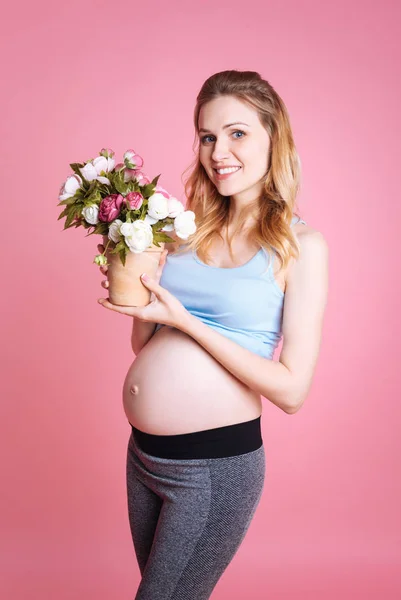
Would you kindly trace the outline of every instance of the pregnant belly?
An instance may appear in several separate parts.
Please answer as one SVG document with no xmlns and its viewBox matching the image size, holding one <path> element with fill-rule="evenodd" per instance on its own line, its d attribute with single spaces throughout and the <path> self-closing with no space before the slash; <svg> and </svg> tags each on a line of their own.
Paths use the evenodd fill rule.
<svg viewBox="0 0 401 600">
<path fill-rule="evenodd" d="M 162 435 L 168 435 L 193 432 L 248 421 L 256 418 L 262 414 L 261 396 L 237 379 L 192 338 L 180 330 L 164 326 L 156 332 L 135 359 L 128 371 L 123 385 L 123 402 L 125 413 L 129 422 L 142 431 Z"/>
</svg>

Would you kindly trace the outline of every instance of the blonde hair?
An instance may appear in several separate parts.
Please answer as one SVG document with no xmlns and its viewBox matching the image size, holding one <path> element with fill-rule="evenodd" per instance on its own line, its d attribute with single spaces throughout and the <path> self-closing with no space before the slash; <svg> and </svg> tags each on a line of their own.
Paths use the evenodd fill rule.
<svg viewBox="0 0 401 600">
<path fill-rule="evenodd" d="M 184 184 L 185 194 L 187 198 L 186 210 L 192 210 L 195 214 L 196 232 L 186 240 L 177 239 L 174 249 L 175 254 L 180 253 L 184 245 L 185 250 L 194 249 L 201 260 L 207 264 L 209 258 L 208 249 L 216 236 L 221 237 L 221 232 L 228 222 L 230 199 L 220 194 L 208 176 L 199 158 L 199 130 L 198 119 L 201 108 L 208 102 L 220 96 L 232 96 L 256 110 L 261 122 L 268 132 L 270 139 L 269 166 L 260 198 L 244 207 L 238 217 L 238 225 L 228 242 L 231 258 L 232 254 L 231 240 L 240 230 L 245 218 L 256 210 L 258 217 L 256 224 L 249 228 L 247 236 L 252 243 L 264 248 L 270 257 L 275 251 L 280 262 L 280 269 L 286 268 L 292 256 L 298 259 L 300 250 L 299 245 L 291 229 L 291 222 L 294 212 L 295 203 L 300 184 L 300 160 L 296 151 L 287 110 L 282 100 L 269 82 L 263 79 L 257 72 L 230 70 L 214 74 L 205 81 L 198 95 L 194 112 L 195 137 L 193 147 L 195 159 L 183 174 L 192 169 Z"/>
</svg>

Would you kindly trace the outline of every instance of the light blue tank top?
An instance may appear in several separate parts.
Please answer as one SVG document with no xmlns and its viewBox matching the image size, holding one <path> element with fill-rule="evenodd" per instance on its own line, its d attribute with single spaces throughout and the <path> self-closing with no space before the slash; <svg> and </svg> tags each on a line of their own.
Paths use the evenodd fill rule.
<svg viewBox="0 0 401 600">
<path fill-rule="evenodd" d="M 170 291 L 184 306 L 190 313 L 220 333 L 253 352 L 267 358 L 271 359 L 282 335 L 282 318 L 284 299 L 284 294 L 277 284 L 273 276 L 273 263 L 263 247 L 248 262 L 240 266 L 231 268 L 216 267 L 202 263 L 194 250 L 178 255 L 168 253 L 160 281 L 160 285 Z M 304 220 L 294 216 L 290 225 L 300 222 L 306 224 Z M 157 323 L 156 331 L 164 325 Z"/>
</svg>

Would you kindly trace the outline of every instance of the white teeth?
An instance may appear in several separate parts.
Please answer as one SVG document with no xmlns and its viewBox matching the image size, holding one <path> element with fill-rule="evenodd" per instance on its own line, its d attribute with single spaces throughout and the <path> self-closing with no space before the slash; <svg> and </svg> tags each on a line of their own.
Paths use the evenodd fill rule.
<svg viewBox="0 0 401 600">
<path fill-rule="evenodd" d="M 234 172 L 240 169 L 242 167 L 233 167 L 229 168 L 219 169 L 216 171 L 220 174 L 224 174 Z"/>
</svg>

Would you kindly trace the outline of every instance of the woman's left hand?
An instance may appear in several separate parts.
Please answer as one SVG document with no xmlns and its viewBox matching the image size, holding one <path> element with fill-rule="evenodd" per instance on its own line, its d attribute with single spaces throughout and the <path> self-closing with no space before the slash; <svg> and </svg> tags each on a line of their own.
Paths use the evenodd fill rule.
<svg viewBox="0 0 401 600">
<path fill-rule="evenodd" d="M 114 305 L 107 299 L 101 298 L 97 300 L 102 306 L 119 313 L 134 317 L 146 322 L 153 322 L 167 325 L 178 328 L 185 318 L 189 313 L 178 299 L 165 288 L 148 276 L 146 280 L 142 275 L 141 281 L 153 294 L 153 298 L 147 305 L 138 307 L 127 307 Z"/>
</svg>

